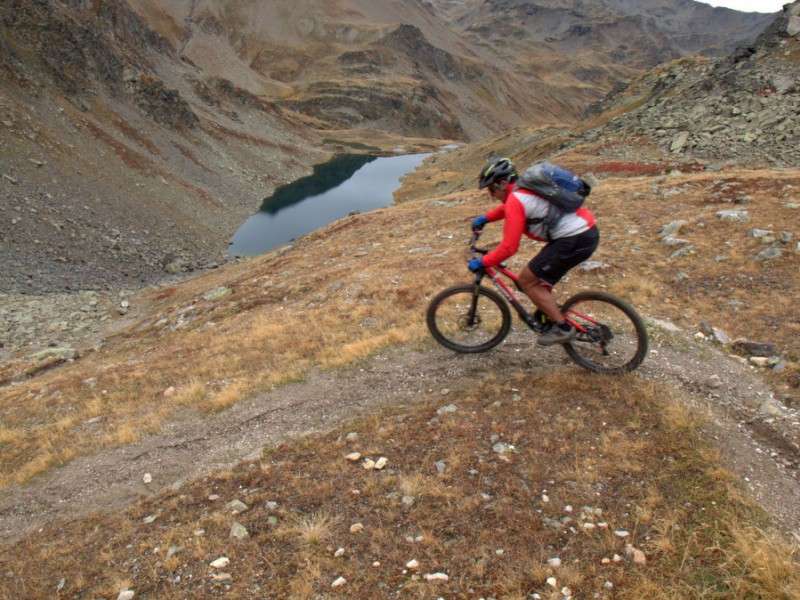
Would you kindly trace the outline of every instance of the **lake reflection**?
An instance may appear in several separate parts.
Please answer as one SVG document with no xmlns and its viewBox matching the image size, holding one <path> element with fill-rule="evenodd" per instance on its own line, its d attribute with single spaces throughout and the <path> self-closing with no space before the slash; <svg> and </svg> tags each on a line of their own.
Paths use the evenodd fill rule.
<svg viewBox="0 0 800 600">
<path fill-rule="evenodd" d="M 268 251 L 294 239 L 320 228 L 355 211 L 365 212 L 390 205 L 393 201 L 393 192 L 400 187 L 401 178 L 421 164 L 429 154 L 414 154 L 401 156 L 383 157 L 360 155 L 345 155 L 339 156 L 324 164 L 315 166 L 313 174 L 276 190 L 275 194 L 265 200 L 259 212 L 249 218 L 233 236 L 228 252 L 230 256 L 254 256 Z"/>
</svg>

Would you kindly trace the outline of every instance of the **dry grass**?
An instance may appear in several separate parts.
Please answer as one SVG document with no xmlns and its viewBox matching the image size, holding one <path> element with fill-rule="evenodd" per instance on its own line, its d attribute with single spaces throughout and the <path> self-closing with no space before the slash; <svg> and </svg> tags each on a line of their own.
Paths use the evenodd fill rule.
<svg viewBox="0 0 800 600">
<path fill-rule="evenodd" d="M 475 389 L 448 397 L 459 410 L 437 418 L 437 404 L 425 403 L 411 413 L 391 412 L 373 416 L 317 439 L 297 440 L 229 472 L 200 480 L 146 501 L 118 515 L 98 516 L 52 528 L 3 549 L 0 560 L 0 598 L 45 598 L 65 573 L 64 597 L 112 597 L 125 587 L 144 597 L 172 598 L 224 596 L 232 598 L 268 597 L 454 597 L 528 598 L 533 592 L 550 598 L 549 577 L 581 598 L 748 598 L 793 599 L 800 595 L 800 570 L 795 551 L 771 536 L 765 516 L 738 495 L 711 448 L 699 438 L 700 417 L 675 407 L 674 390 L 630 376 L 621 379 L 509 373 L 507 383 L 491 377 Z M 378 447 L 391 459 L 383 471 L 368 471 L 344 459 L 349 452 L 371 453 Z M 209 563 L 224 555 L 230 559 L 228 584 L 215 583 Z M 234 520 L 246 525 L 251 537 L 240 541 L 228 536 Z M 223 507 L 232 498 L 248 503 L 250 510 L 232 516 Z M 514 452 L 499 454 L 491 448 L 496 438 L 514 443 Z M 425 574 L 445 572 L 450 580 L 436 584 L 423 579 Z M 646 564 L 635 564 L 628 544 L 645 553 Z M 544 399 L 541 391 L 566 387 L 566 392 Z M 357 431 L 358 441 L 346 442 L 344 432 Z M 337 589 L 330 586 L 341 576 L 347 582 Z M 159 517 L 149 525 L 143 518 L 156 513 Z M 441 473 L 434 464 L 442 459 L 447 466 Z"/>
<path fill-rule="evenodd" d="M 328 541 L 332 538 L 334 528 L 338 523 L 339 519 L 322 512 L 307 516 L 296 516 L 290 520 L 288 524 L 276 530 L 276 537 L 285 536 L 291 538 L 304 547 L 317 547 Z"/>
</svg>

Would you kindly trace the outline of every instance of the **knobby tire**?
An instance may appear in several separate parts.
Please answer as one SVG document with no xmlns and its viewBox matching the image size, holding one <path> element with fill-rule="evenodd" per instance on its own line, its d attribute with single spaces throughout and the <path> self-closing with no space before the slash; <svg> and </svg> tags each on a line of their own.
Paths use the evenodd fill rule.
<svg viewBox="0 0 800 600">
<path fill-rule="evenodd" d="M 567 318 L 587 329 L 586 333 L 580 333 L 563 347 L 573 361 L 589 371 L 605 374 L 619 374 L 632 371 L 642 364 L 648 352 L 648 337 L 644 322 L 635 310 L 626 302 L 607 292 L 595 291 L 586 291 L 578 294 L 568 299 L 562 306 L 562 311 Z"/>
<path fill-rule="evenodd" d="M 432 299 L 426 312 L 426 321 L 430 332 L 436 341 L 448 349 L 462 353 L 476 353 L 488 351 L 502 342 L 511 330 L 512 316 L 508 304 L 498 293 L 491 289 L 473 284 L 461 284 L 447 288 Z"/>
</svg>

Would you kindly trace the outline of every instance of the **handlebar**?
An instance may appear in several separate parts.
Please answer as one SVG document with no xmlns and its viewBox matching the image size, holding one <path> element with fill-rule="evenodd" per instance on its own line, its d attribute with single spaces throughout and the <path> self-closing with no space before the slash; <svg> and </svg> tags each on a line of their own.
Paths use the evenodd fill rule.
<svg viewBox="0 0 800 600">
<path fill-rule="evenodd" d="M 492 251 L 485 248 L 479 248 L 475 246 L 476 243 L 482 234 L 483 233 L 482 228 L 478 228 L 472 230 L 472 235 L 470 239 L 467 262 L 471 259 L 476 258 L 480 255 L 485 255 Z M 504 269 L 508 267 L 505 261 L 498 266 Z M 482 274 L 478 271 L 477 275 L 482 278 Z"/>
<path fill-rule="evenodd" d="M 483 255 L 488 254 L 490 250 L 482 248 L 477 248 L 475 245 L 482 233 L 482 229 L 474 229 L 471 236 L 469 246 L 469 254 L 470 258 L 477 258 L 477 255 Z"/>
<path fill-rule="evenodd" d="M 470 239 L 469 247 L 466 259 L 468 263 L 472 259 L 478 258 L 478 256 L 488 254 L 490 250 L 476 247 L 475 245 L 482 233 L 482 228 L 477 228 L 472 230 L 472 235 Z M 476 285 L 480 283 L 480 282 L 486 274 L 485 269 L 481 268 L 474 272 Z"/>
</svg>

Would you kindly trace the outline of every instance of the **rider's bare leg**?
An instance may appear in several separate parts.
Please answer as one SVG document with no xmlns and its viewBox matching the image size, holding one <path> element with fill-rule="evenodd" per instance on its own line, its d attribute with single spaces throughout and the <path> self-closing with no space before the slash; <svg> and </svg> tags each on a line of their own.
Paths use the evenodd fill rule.
<svg viewBox="0 0 800 600">
<path fill-rule="evenodd" d="M 522 290 L 542 312 L 546 314 L 552 322 L 559 323 L 563 321 L 564 317 L 557 305 L 553 297 L 550 285 L 544 282 L 531 272 L 530 268 L 526 265 L 519 274 L 519 285 Z"/>
</svg>

